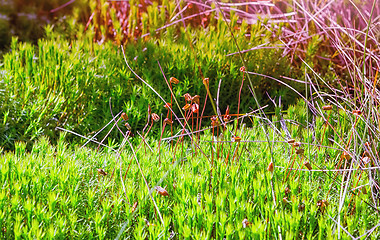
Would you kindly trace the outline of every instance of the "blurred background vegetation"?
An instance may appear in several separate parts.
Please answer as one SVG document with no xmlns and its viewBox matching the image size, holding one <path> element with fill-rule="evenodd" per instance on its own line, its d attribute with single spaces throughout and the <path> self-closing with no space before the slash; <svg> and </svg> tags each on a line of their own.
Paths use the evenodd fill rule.
<svg viewBox="0 0 380 240">
<path fill-rule="evenodd" d="M 70 33 L 64 31 L 64 28 L 59 29 L 60 27 L 64 27 L 66 21 L 73 18 L 73 17 L 85 23 L 90 15 L 90 8 L 86 0 L 73 0 L 69 1 L 65 0 L 53 0 L 49 1 L 45 0 L 30 1 L 18 0 L 0 0 L 0 50 L 9 50 L 12 37 L 17 37 L 22 41 L 27 41 L 36 44 L 37 40 L 45 36 L 45 32 L 44 27 L 49 24 L 54 25 L 56 30 L 60 31 L 61 34 L 70 35 Z"/>
</svg>

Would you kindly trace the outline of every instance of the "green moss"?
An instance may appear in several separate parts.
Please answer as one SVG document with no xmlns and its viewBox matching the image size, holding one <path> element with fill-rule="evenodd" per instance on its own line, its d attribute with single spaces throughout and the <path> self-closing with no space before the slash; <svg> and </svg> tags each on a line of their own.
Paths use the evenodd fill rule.
<svg viewBox="0 0 380 240">
<path fill-rule="evenodd" d="M 140 131 L 145 124 L 148 105 L 151 105 L 153 113 L 164 114 L 163 104 L 156 95 L 131 73 L 124 62 L 121 49 L 109 42 L 100 45 L 92 41 L 93 34 L 89 31 L 78 40 L 67 40 L 50 28 L 46 28 L 47 39 L 41 39 L 36 46 L 14 40 L 10 52 L 4 55 L 0 70 L 3 74 L 3 90 L 6 94 L 0 95 L 6 104 L 2 106 L 1 127 L 2 142 L 6 149 L 13 148 L 13 142 L 19 140 L 28 141 L 29 149 L 33 140 L 42 135 L 49 136 L 54 142 L 57 136 L 55 126 L 63 127 L 83 135 L 91 134 L 103 127 L 111 118 L 109 102 L 111 102 L 114 113 L 124 110 L 130 117 L 129 123 L 135 131 Z M 242 62 L 237 55 L 226 57 L 227 54 L 237 51 L 231 36 L 225 27 L 216 32 L 211 28 L 204 31 L 188 28 L 188 36 L 182 32 L 161 39 L 151 38 L 149 40 L 126 44 L 124 47 L 127 59 L 133 70 L 151 85 L 166 101 L 170 101 L 170 93 L 158 65 L 160 63 L 167 78 L 174 76 L 181 82 L 172 88 L 181 108 L 184 103 L 182 96 L 186 93 L 201 96 L 201 102 L 205 100 L 206 92 L 198 66 L 204 77 L 210 78 L 210 89 L 212 96 L 216 99 L 219 80 L 222 81 L 220 91 L 219 106 L 222 112 L 229 105 L 232 113 L 237 113 L 238 98 L 243 74 L 239 70 Z M 261 49 L 244 54 L 247 69 L 260 74 L 276 77 L 293 75 L 292 69 L 277 50 Z M 284 108 L 295 101 L 295 94 L 284 90 L 283 86 L 274 80 L 259 75 L 250 75 L 251 79 L 261 105 L 271 105 L 267 93 L 273 98 L 281 96 Z M 249 82 L 246 74 L 241 96 L 240 113 L 250 111 L 257 107 L 249 89 Z M 257 37 L 255 42 L 248 42 L 243 34 L 237 36 L 238 43 L 243 49 L 260 44 L 265 40 Z M 204 115 L 214 114 L 209 101 Z M 251 34 L 261 35 L 260 30 L 251 28 Z M 122 136 L 113 132 L 110 137 L 118 139 Z M 194 52 L 188 42 L 188 37 L 192 39 Z M 271 106 L 265 110 L 271 112 Z M 222 21 L 219 25 L 224 26 Z"/>
</svg>

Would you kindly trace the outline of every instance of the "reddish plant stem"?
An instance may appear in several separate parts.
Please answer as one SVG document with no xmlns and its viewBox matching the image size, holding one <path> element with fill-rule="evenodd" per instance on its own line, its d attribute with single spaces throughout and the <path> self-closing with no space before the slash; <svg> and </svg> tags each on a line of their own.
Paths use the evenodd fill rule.
<svg viewBox="0 0 380 240">
<path fill-rule="evenodd" d="M 171 101 L 170 106 L 172 109 L 173 104 L 172 106 L 173 102 L 173 90 L 171 82 L 170 81 L 171 95 Z M 170 126 L 171 130 L 171 137 L 173 137 L 173 127 L 172 125 Z M 172 115 L 172 111 L 168 110 L 170 111 L 170 119 L 173 123 Z M 171 142 L 171 146 L 173 149 L 173 142 Z"/>
<path fill-rule="evenodd" d="M 199 130 L 201 129 L 201 125 L 203 116 L 205 109 L 208 97 L 207 93 L 205 99 L 205 100 L 201 115 L 200 117 Z M 200 132 L 198 132 L 198 137 L 197 135 L 198 141 L 199 143 L 200 137 Z"/>
<path fill-rule="evenodd" d="M 238 142 L 236 149 L 233 156 L 232 162 L 236 161 L 235 160 L 236 155 L 237 155 L 240 144 L 240 142 Z"/>
<path fill-rule="evenodd" d="M 160 138 L 158 146 L 159 154 L 159 166 L 161 166 L 160 153 L 161 147 L 160 149 L 161 143 L 161 142 L 163 135 L 164 130 L 166 126 L 166 124 L 164 121 L 163 128 L 162 129 Z"/>
<path fill-rule="evenodd" d="M 226 165 L 228 165 L 229 161 L 229 156 L 232 149 L 232 143 L 230 143 L 230 147 L 225 160 Z"/>
<path fill-rule="evenodd" d="M 182 135 L 184 134 L 186 126 L 186 122 L 187 123 L 189 119 L 192 114 L 192 110 L 191 112 L 190 110 L 188 116 L 185 115 L 186 119 L 185 119 L 183 124 L 184 126 L 182 131 L 181 134 Z M 174 163 L 175 159 L 175 158 L 177 147 L 180 141 L 183 142 L 183 140 L 184 136 L 182 136 L 177 142 L 174 148 L 174 151 L 172 163 Z M 183 144 L 182 145 L 183 147 Z"/>
<path fill-rule="evenodd" d="M 323 132 L 321 141 L 321 145 L 323 145 L 323 139 L 325 134 L 325 130 L 326 131 L 329 120 L 330 114 L 331 116 L 331 111 L 330 111 L 327 119 L 324 126 L 324 131 Z M 320 149 L 320 146 L 319 147 Z"/>
<path fill-rule="evenodd" d="M 302 154 L 300 161 L 300 167 L 302 170 L 303 162 L 302 164 L 303 160 L 303 156 Z M 292 178 L 292 180 L 293 180 L 296 174 L 297 173 L 295 173 Z M 299 176 L 300 178 L 301 171 L 299 171 Z M 289 172 L 290 174 L 290 171 Z"/>
<path fill-rule="evenodd" d="M 191 114 L 192 124 L 192 131 L 193 133 L 194 123 L 194 118 L 193 114 Z M 191 138 L 191 143 L 192 145 L 195 144 L 193 140 L 193 138 Z M 194 157 L 194 153 L 192 149 L 192 157 Z"/>
<path fill-rule="evenodd" d="M 240 116 L 239 111 L 240 109 L 241 95 L 242 90 L 244 82 L 244 71 L 243 73 L 242 82 L 240 87 L 239 94 L 238 104 L 237 113 L 238 117 L 237 115 L 238 118 Z M 237 134 L 238 126 L 239 122 L 237 121 L 235 132 L 235 137 Z"/>
<path fill-rule="evenodd" d="M 292 160 L 290 166 L 287 167 L 285 173 L 287 175 L 283 182 L 286 182 L 289 176 L 291 170 L 288 171 L 288 169 L 293 167 L 296 157 L 296 154 L 293 159 L 293 162 Z M 292 147 L 292 149 L 291 156 L 292 156 L 294 151 L 294 147 Z"/>
<path fill-rule="evenodd" d="M 213 147 L 214 137 L 214 126 L 212 127 L 212 131 L 211 146 L 211 154 L 212 160 L 211 165 L 212 163 L 212 167 L 213 169 L 214 161 Z"/>
</svg>

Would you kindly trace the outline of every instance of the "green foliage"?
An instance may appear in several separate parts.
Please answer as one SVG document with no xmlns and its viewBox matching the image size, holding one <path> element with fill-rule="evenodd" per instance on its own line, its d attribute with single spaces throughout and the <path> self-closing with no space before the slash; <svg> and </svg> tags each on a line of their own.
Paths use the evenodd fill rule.
<svg viewBox="0 0 380 240">
<path fill-rule="evenodd" d="M 55 126 L 63 125 L 70 129 L 81 128 L 83 133 L 96 129 L 97 120 L 106 113 L 109 117 L 108 98 L 111 97 L 115 99 L 115 103 L 121 105 L 120 98 L 122 94 L 118 83 L 125 80 L 120 78 L 110 83 L 109 76 L 105 75 L 105 67 L 106 52 L 103 50 L 103 56 L 99 63 L 92 53 L 92 49 L 87 48 L 85 41 L 71 45 L 67 42 L 63 41 L 40 40 L 37 48 L 27 43 L 18 43 L 16 39 L 12 43 L 13 52 L 5 55 L 2 70 L 3 93 L 1 97 L 4 103 L 2 107 L 1 126 L 2 145 L 9 149 L 15 140 L 32 141 L 40 135 L 45 135 L 53 138 L 56 134 Z M 112 95 L 107 92 L 105 97 L 103 92 L 112 90 Z M 100 47 L 93 53 L 97 54 Z M 114 67 L 111 71 L 115 71 Z"/>
<path fill-rule="evenodd" d="M 55 127 L 60 126 L 85 135 L 97 131 L 111 119 L 109 104 L 110 100 L 114 113 L 123 110 L 131 117 L 129 122 L 135 131 L 141 130 L 145 123 L 149 103 L 153 112 L 162 113 L 164 103 L 157 100 L 157 96 L 130 72 L 123 60 L 121 49 L 108 42 L 101 45 L 94 43 L 91 31 L 76 40 L 70 41 L 63 39 L 49 27 L 46 29 L 47 39 L 39 40 L 37 46 L 13 40 L 10 52 L 3 56 L 3 62 L 0 66 L 2 93 L 0 97 L 4 102 L 0 116 L 0 126 L 1 144 L 7 149 L 13 148 L 14 141 L 21 140 L 27 142 L 30 150 L 32 140 L 42 135 L 48 136 L 54 143 L 56 139 Z M 186 93 L 201 96 L 201 103 L 207 94 L 197 67 L 199 66 L 204 76 L 210 78 L 210 89 L 212 96 L 216 99 L 218 82 L 222 81 L 219 107 L 223 110 L 229 105 L 232 112 L 237 112 L 237 106 L 242 74 L 239 70 L 242 62 L 237 55 L 226 58 L 225 54 L 238 51 L 224 22 L 220 21 L 218 32 L 212 26 L 204 31 L 189 29 L 187 33 L 169 33 L 163 38 L 126 44 L 125 49 L 127 60 L 135 71 L 155 89 L 168 102 L 170 98 L 170 92 L 156 61 L 159 61 L 167 78 L 174 76 L 180 80 L 179 84 L 173 86 L 173 91 L 180 104 L 184 103 L 182 96 Z M 274 77 L 292 75 L 292 69 L 287 63 L 286 58 L 282 58 L 277 50 L 261 49 L 244 54 L 247 70 Z M 289 90 L 284 90 L 279 83 L 261 76 L 250 75 L 261 105 L 269 103 L 266 93 L 273 97 L 282 95 L 283 105 L 294 103 L 295 97 Z M 261 44 L 265 39 L 259 38 L 264 30 L 258 26 L 250 30 L 252 41 L 247 42 L 244 28 L 236 37 L 239 45 L 243 48 Z M 256 104 L 250 92 L 246 73 L 242 92 L 240 113 L 256 108 Z M 205 115 L 214 114 L 211 105 L 207 104 Z M 193 52 L 187 38 L 193 39 Z M 119 139 L 120 135 L 115 133 L 110 136 Z"/>
<path fill-rule="evenodd" d="M 279 50 L 258 48 L 242 55 L 248 72 L 255 72 L 247 76 L 238 70 L 243 65 L 238 55 L 226 55 L 244 49 L 270 44 L 274 46 L 284 44 L 277 39 L 282 33 L 283 24 L 270 24 L 267 18 L 249 26 L 244 20 L 238 25 L 239 17 L 231 10 L 229 19 L 235 39 L 222 18 L 216 19 L 212 12 L 205 20 L 211 22 L 203 29 L 189 27 L 186 31 L 180 24 L 160 31 L 153 31 L 165 24 L 169 16 L 165 12 L 174 13 L 175 3 L 166 0 L 140 7 L 137 1 L 130 1 L 129 14 L 121 14 L 113 2 L 101 1 L 89 3 L 94 17 L 88 31 L 84 34 L 84 26 L 76 27 L 81 10 L 75 10 L 74 17 L 58 27 L 71 33 L 60 37 L 52 26 L 45 27 L 46 38 L 33 45 L 13 39 L 10 53 L 4 54 L 0 67 L 0 158 L 0 236 L 4 238 L 26 238 L 30 239 L 55 238 L 107 239 L 117 237 L 143 239 L 174 238 L 183 239 L 243 239 L 260 238 L 309 239 L 330 237 L 340 232 L 343 238 L 348 237 L 339 226 L 343 227 L 356 237 L 370 233 L 374 239 L 379 237 L 378 216 L 369 205 L 376 201 L 378 172 L 371 167 L 377 167 L 378 129 L 371 121 L 378 118 L 376 103 L 365 101 L 368 106 L 357 107 L 361 94 L 344 91 L 343 105 L 333 96 L 324 93 L 325 84 L 332 86 L 342 83 L 324 82 L 315 72 L 327 74 L 327 79 L 337 77 L 333 70 L 328 70 L 333 63 L 325 64 L 328 50 L 322 48 L 329 40 L 319 35 L 315 19 L 307 25 L 313 36 L 301 39 L 303 52 L 292 60 L 302 67 L 305 74 L 312 72 L 314 80 L 307 74 L 304 78 L 313 82 L 310 102 L 300 101 L 295 105 L 297 95 L 276 81 L 282 77 L 298 78 L 300 73 Z M 68 149 L 63 135 L 57 136 L 57 125 L 88 136 L 92 135 L 111 119 L 110 103 L 114 114 L 122 110 L 128 114 L 133 131 L 142 131 L 149 104 L 154 112 L 164 116 L 163 103 L 126 68 L 120 48 L 104 40 L 108 38 L 114 39 L 116 43 L 127 42 L 124 46 L 127 60 L 135 71 L 153 87 L 168 103 L 171 95 L 156 61 L 161 65 L 168 80 L 172 76 L 179 79 L 179 83 L 172 88 L 181 108 L 185 102 L 182 96 L 186 93 L 201 95 L 201 108 L 206 94 L 202 78 L 209 77 L 211 95 L 216 99 L 219 80 L 221 80 L 219 106 L 222 111 L 229 105 L 232 114 L 238 111 L 237 106 L 240 100 L 240 114 L 257 107 L 249 91 L 249 76 L 261 106 L 270 103 L 266 95 L 281 97 L 281 104 L 264 110 L 272 115 L 273 124 L 266 121 L 263 127 L 255 115 L 247 116 L 254 128 L 247 130 L 243 124 L 238 130 L 238 121 L 234 121 L 223 134 L 207 133 L 200 136 L 200 145 L 195 148 L 193 142 L 170 140 L 181 147 L 156 140 L 163 125 L 154 124 L 149 136 L 143 139 L 136 136 L 132 141 L 133 147 L 140 143 L 136 150 L 142 169 L 138 167 L 129 148 L 121 150 L 125 143 L 117 131 L 112 132 L 107 141 L 112 148 L 120 147 L 121 153 L 97 152 L 82 148 Z M 0 15 L 1 45 L 9 42 L 13 25 Z M 333 106 L 331 111 L 322 111 L 319 106 L 325 96 Z M 165 187 L 170 196 L 164 196 L 153 190 L 158 185 Z M 150 199 L 145 178 L 157 204 L 157 208 Z M 17 19 L 19 26 L 27 26 L 28 18 Z M 128 26 L 121 27 L 120 16 L 127 17 Z M 285 81 L 302 94 L 301 87 L 293 82 Z M 214 115 L 211 105 L 207 104 L 205 115 Z M 163 131 L 163 138 L 171 137 L 173 132 Z M 37 33 L 36 29 L 25 30 L 26 35 Z M 140 40 L 135 38 L 149 32 L 150 36 Z M 243 78 L 242 97 L 238 100 L 239 91 Z M 362 95 L 373 97 L 375 89 Z M 288 112 L 282 116 L 282 109 L 290 105 Z M 96 137 L 103 138 L 109 127 Z M 291 138 L 296 139 L 294 145 L 286 142 Z M 353 74 L 365 77 L 366 71 L 360 73 Z M 108 174 L 103 174 L 99 169 L 103 167 Z M 50 145 L 47 136 L 56 144 Z M 353 80 L 354 87 L 360 81 Z M 372 196 L 365 193 L 370 189 Z"/>
<path fill-rule="evenodd" d="M 168 143 L 161 144 L 161 164 L 158 157 L 157 140 L 149 140 L 153 152 L 142 147 L 135 149 L 140 165 L 165 224 L 163 226 L 156 209 L 149 196 L 148 191 L 136 162 L 130 150 L 122 151 L 119 158 L 116 153 L 103 151 L 97 152 L 84 148 L 68 148 L 63 134 L 54 148 L 45 137 L 35 143 L 31 151 L 27 152 L 25 143 L 17 142 L 14 153 L 8 152 L 0 155 L 0 212 L 1 223 L 0 237 L 5 238 L 97 238 L 104 239 L 115 238 L 119 233 L 123 239 L 133 236 L 137 239 L 156 239 L 160 237 L 168 238 L 173 235 L 180 239 L 217 238 L 235 239 L 240 238 L 273 238 L 281 234 L 284 239 L 304 238 L 332 236 L 332 232 L 336 232 L 335 225 L 329 216 L 336 216 L 339 203 L 339 184 L 326 172 L 291 171 L 289 176 L 286 169 L 293 157 L 297 162 L 303 161 L 300 156 L 295 156 L 292 147 L 283 141 L 273 145 L 273 156 L 276 160 L 275 174 L 265 170 L 268 166 L 270 151 L 265 143 L 240 142 L 239 157 L 226 164 L 225 159 L 231 147 L 237 147 L 236 143 L 219 143 L 219 156 L 212 165 L 209 158 L 212 149 L 209 142 L 211 134 L 203 134 L 200 139 L 200 147 L 206 155 L 195 153 L 189 142 L 185 141 L 183 147 L 188 150 L 174 152 Z M 354 209 L 350 203 L 350 198 L 346 198 L 340 223 L 356 236 L 363 233 L 363 229 L 370 229 L 378 223 L 377 213 L 371 210 L 365 203 L 371 201 L 370 195 L 361 194 L 353 195 Z M 313 167 L 322 164 L 328 169 L 333 169 L 333 158 L 327 160 L 322 152 L 313 157 Z M 251 129 L 242 133 L 241 137 L 245 140 L 258 140 L 266 138 L 262 131 Z M 153 188 L 158 185 L 165 188 L 169 195 L 165 196 L 158 194 Z M 305 146 L 305 152 L 318 150 L 316 146 Z M 355 175 L 352 182 L 359 181 L 361 185 L 366 180 Z M 329 205 L 317 206 L 319 200 L 327 200 Z M 97 172 L 100 167 L 108 174 L 104 176 Z M 379 236 L 378 227 L 371 236 Z M 298 127 L 290 124 L 289 128 Z M 243 224 L 246 218 L 249 223 Z M 347 236 L 342 230 L 341 235 Z"/>
</svg>

